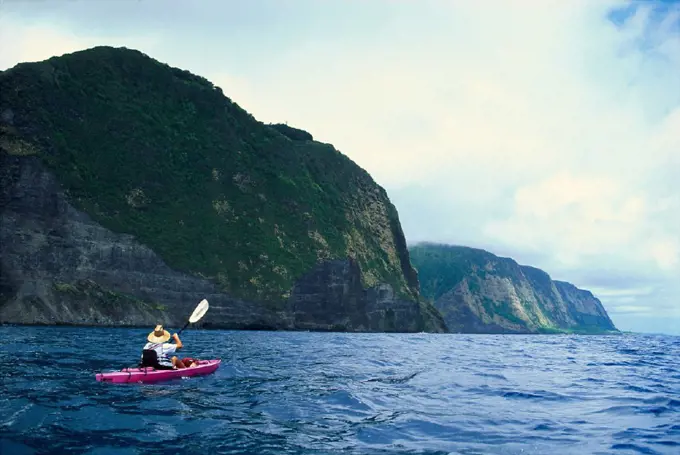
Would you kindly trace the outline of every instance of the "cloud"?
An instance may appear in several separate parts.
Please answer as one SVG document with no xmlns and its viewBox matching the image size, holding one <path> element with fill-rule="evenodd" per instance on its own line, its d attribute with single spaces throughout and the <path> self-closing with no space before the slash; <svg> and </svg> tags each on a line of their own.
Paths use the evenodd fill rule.
<svg viewBox="0 0 680 455">
<path fill-rule="evenodd" d="M 154 48 L 158 43 L 158 37 L 148 34 L 140 34 L 133 37 L 121 36 L 108 33 L 98 33 L 94 35 L 86 35 L 48 23 L 27 22 L 15 16 L 3 13 L 0 17 L 0 43 L 11 43 L 11 45 L 4 45 L 0 51 L 0 71 L 10 68 L 20 62 L 40 61 L 54 56 L 72 52 L 103 44 L 114 46 L 121 46 L 130 45 L 149 50 L 152 54 Z"/>
<path fill-rule="evenodd" d="M 674 271 L 680 253 L 677 240 L 678 232 L 672 232 L 672 227 L 664 228 L 648 221 L 651 217 L 650 196 L 639 190 L 631 190 L 625 179 L 617 179 L 615 175 L 576 176 L 566 172 L 560 172 L 552 176 L 532 184 L 520 187 L 515 193 L 513 213 L 505 220 L 489 222 L 485 227 L 485 233 L 504 242 L 535 250 L 548 249 L 554 253 L 556 260 L 569 267 L 582 266 L 582 260 L 589 260 L 593 257 L 606 256 L 658 267 L 660 271 Z M 671 211 L 657 208 L 657 211 Z"/>
<path fill-rule="evenodd" d="M 660 269 L 665 270 L 675 271 L 680 255 L 680 250 L 678 240 L 672 237 L 651 240 L 647 244 L 651 257 L 655 260 Z"/>
<path fill-rule="evenodd" d="M 599 289 L 595 288 L 591 288 L 591 290 L 597 292 L 599 296 L 610 298 L 618 298 L 623 300 L 625 299 L 632 298 L 643 295 L 644 296 L 649 295 L 654 292 L 654 287 L 646 287 L 644 288 L 629 288 L 609 289 L 605 288 Z"/>
<path fill-rule="evenodd" d="M 621 289 L 601 288 L 590 288 L 591 292 L 598 296 L 599 299 L 606 302 L 606 307 L 610 315 L 625 314 L 629 314 L 634 313 L 644 315 L 654 314 L 655 310 L 654 306 L 645 303 L 659 291 L 656 287 L 646 287 L 644 288 L 625 288 Z"/>
<path fill-rule="evenodd" d="M 677 294 L 680 212 L 676 197 L 680 190 L 676 176 L 680 166 L 680 36 L 677 32 L 678 9 L 654 15 L 654 5 L 633 7 L 626 21 L 611 23 L 608 13 L 625 2 L 547 2 L 531 10 L 506 2 L 494 2 L 495 14 L 470 2 L 436 10 L 438 17 L 425 29 L 425 14 L 396 18 L 375 33 L 392 38 L 390 45 L 381 40 L 350 51 L 327 52 L 323 46 L 306 43 L 277 68 L 276 91 L 269 91 L 267 83 L 253 79 L 249 105 L 259 117 L 285 120 L 311 130 L 316 137 L 330 141 L 364 167 L 387 188 L 400 213 L 408 239 L 443 241 L 486 247 L 499 254 L 512 249 L 514 258 L 528 264 L 533 257 L 542 257 L 538 265 L 557 277 L 572 280 L 594 274 L 660 276 L 672 284 L 664 288 L 668 294 Z M 626 296 L 626 305 L 604 294 L 603 301 L 616 312 L 644 312 L 677 316 L 677 302 L 661 305 L 662 294 Z M 628 286 L 624 281 L 611 286 Z"/>
<path fill-rule="evenodd" d="M 17 43 L 0 51 L 0 67 L 102 43 L 135 47 L 163 61 L 197 72 L 220 86 L 229 97 L 264 122 L 285 122 L 308 130 L 319 140 L 331 143 L 371 173 L 397 206 L 408 241 L 431 240 L 481 247 L 548 271 L 553 277 L 584 287 L 594 284 L 606 307 L 630 315 L 645 308 L 658 316 L 679 317 L 677 296 L 680 292 L 680 129 L 680 8 L 677 3 L 656 1 L 584 0 L 449 2 L 430 0 L 419 2 L 294 2 L 203 2 L 191 7 L 181 2 L 109 2 L 101 0 L 94 9 L 83 2 L 70 2 L 59 8 L 42 9 L 24 2 L 0 18 L 0 41 Z M 653 293 L 617 295 L 610 292 L 652 287 Z M 635 325 L 636 320 L 613 318 Z"/>
<path fill-rule="evenodd" d="M 616 306 L 613 311 L 609 310 L 614 314 L 619 313 L 623 313 L 625 314 L 629 313 L 642 314 L 648 314 L 652 313 L 651 308 L 643 306 L 629 305 Z"/>
</svg>

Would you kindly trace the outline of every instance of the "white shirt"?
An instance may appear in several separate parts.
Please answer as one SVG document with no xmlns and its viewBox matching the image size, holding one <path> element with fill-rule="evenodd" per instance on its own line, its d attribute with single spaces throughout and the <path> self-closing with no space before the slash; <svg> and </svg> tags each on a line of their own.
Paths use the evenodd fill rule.
<svg viewBox="0 0 680 455">
<path fill-rule="evenodd" d="M 176 344 L 166 343 L 153 343 L 149 342 L 144 346 L 143 350 L 150 349 L 155 350 L 158 356 L 159 364 L 167 366 L 172 366 L 172 361 L 166 356 L 170 355 L 175 354 L 177 346 Z"/>
</svg>

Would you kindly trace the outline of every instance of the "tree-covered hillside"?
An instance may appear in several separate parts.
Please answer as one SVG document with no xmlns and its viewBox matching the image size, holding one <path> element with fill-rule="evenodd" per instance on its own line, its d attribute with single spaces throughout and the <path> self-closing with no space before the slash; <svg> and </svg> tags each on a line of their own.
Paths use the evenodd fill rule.
<svg viewBox="0 0 680 455">
<path fill-rule="evenodd" d="M 330 145 L 314 141 L 309 133 L 282 125 L 263 125 L 206 79 L 159 62 L 140 52 L 123 48 L 98 47 L 34 63 L 23 63 L 0 74 L 0 148 L 12 155 L 39 155 L 55 174 L 71 202 L 110 230 L 131 234 L 163 257 L 175 269 L 216 279 L 224 290 L 238 297 L 272 301 L 285 299 L 295 279 L 309 270 L 321 259 L 356 257 L 361 267 L 364 286 L 390 283 L 401 296 L 416 297 L 418 283 L 410 262 L 396 209 L 370 175 Z"/>
</svg>

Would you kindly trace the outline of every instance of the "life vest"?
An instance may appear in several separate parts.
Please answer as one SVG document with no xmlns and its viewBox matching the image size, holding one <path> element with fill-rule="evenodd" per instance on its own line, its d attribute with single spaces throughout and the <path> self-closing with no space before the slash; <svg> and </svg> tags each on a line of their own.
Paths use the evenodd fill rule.
<svg viewBox="0 0 680 455">
<path fill-rule="evenodd" d="M 171 360 L 164 355 L 159 356 L 157 349 L 143 349 L 140 363 L 140 367 L 152 367 L 158 369 L 166 369 L 173 368 Z M 159 344 L 153 344 L 152 347 L 157 347 Z M 161 353 L 163 351 L 162 344 L 160 344 L 161 349 Z"/>
</svg>

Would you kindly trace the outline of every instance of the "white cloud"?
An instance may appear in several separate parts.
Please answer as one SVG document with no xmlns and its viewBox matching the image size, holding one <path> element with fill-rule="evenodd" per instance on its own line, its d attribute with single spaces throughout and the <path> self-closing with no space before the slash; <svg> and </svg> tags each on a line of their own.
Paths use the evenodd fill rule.
<svg viewBox="0 0 680 455">
<path fill-rule="evenodd" d="M 626 313 L 645 314 L 649 314 L 654 312 L 650 307 L 633 305 L 623 305 L 614 307 L 614 310 L 609 310 L 613 313 Z"/>
<path fill-rule="evenodd" d="M 602 274 L 609 270 L 647 278 L 656 274 L 667 284 L 652 296 L 630 294 L 618 303 L 629 309 L 651 308 L 677 316 L 680 268 L 680 74 L 680 7 L 670 5 L 663 14 L 655 11 L 656 2 L 639 2 L 635 14 L 619 27 L 606 17 L 613 7 L 630 5 L 624 1 L 564 0 L 511 2 L 489 0 L 482 2 L 384 2 L 380 21 L 339 18 L 344 9 L 314 9 L 299 28 L 298 40 L 286 35 L 286 47 L 277 48 L 277 38 L 253 26 L 252 35 L 242 32 L 236 40 L 226 35 L 186 36 L 187 44 L 173 47 L 174 28 L 149 27 L 148 37 L 123 37 L 112 18 L 109 31 L 88 35 L 45 22 L 21 23 L 0 17 L 0 43 L 11 39 L 15 46 L 0 49 L 0 67 L 93 45 L 117 35 L 110 44 L 136 47 L 171 64 L 198 71 L 191 49 L 218 42 L 226 53 L 203 58 L 199 72 L 224 89 L 224 93 L 264 122 L 284 122 L 309 130 L 319 141 L 330 142 L 370 172 L 385 187 L 396 204 L 408 239 L 443 241 L 488 247 L 497 252 L 513 250 L 515 259 L 542 257 L 537 265 L 560 279 Z M 258 66 L 247 60 L 225 59 L 231 49 L 242 51 L 261 36 L 268 36 L 268 47 L 258 43 Z M 182 17 L 168 15 L 163 20 L 186 25 Z M 277 20 L 294 20 L 280 11 Z M 321 24 L 335 32 L 323 34 Z M 352 7 L 347 14 L 362 14 Z"/>
<path fill-rule="evenodd" d="M 677 239 L 680 232 L 672 232 L 672 227 L 659 226 L 649 221 L 650 213 L 648 197 L 643 190 L 630 189 L 625 179 L 618 180 L 615 175 L 576 176 L 566 172 L 561 172 L 536 183 L 523 186 L 515 191 L 514 210 L 509 218 L 499 221 L 491 221 L 485 227 L 486 234 L 503 242 L 538 251 L 546 249 L 553 252 L 557 260 L 570 267 L 587 266 L 584 262 L 598 256 L 606 256 L 635 261 L 642 265 L 656 265 L 662 270 L 673 270 L 677 263 L 679 251 Z"/>
<path fill-rule="evenodd" d="M 638 288 L 623 288 L 619 289 L 601 288 L 594 287 L 589 289 L 606 305 L 608 312 L 614 315 L 623 313 L 628 314 L 632 313 L 643 314 L 654 314 L 654 306 L 645 303 L 651 299 L 658 290 L 656 287 L 652 286 Z"/>
<path fill-rule="evenodd" d="M 27 22 L 9 14 L 2 14 L 0 18 L 0 43 L 4 43 L 0 49 L 0 71 L 10 68 L 20 62 L 40 61 L 51 57 L 84 49 L 99 45 L 128 46 L 153 53 L 153 49 L 158 43 L 158 36 L 143 33 L 133 37 L 121 36 L 109 33 L 104 33 L 93 35 L 87 35 L 52 24 Z"/>
<path fill-rule="evenodd" d="M 676 270 L 680 255 L 680 247 L 677 238 L 671 237 L 666 238 L 655 239 L 648 242 L 647 247 L 651 256 L 656 262 L 659 268 L 663 270 Z"/>
<path fill-rule="evenodd" d="M 647 287 L 635 288 L 622 288 L 614 289 L 602 288 L 598 288 L 592 287 L 590 290 L 605 298 L 615 298 L 624 299 L 633 298 L 639 296 L 645 296 L 649 295 L 653 293 L 656 288 L 648 286 Z"/>
</svg>

